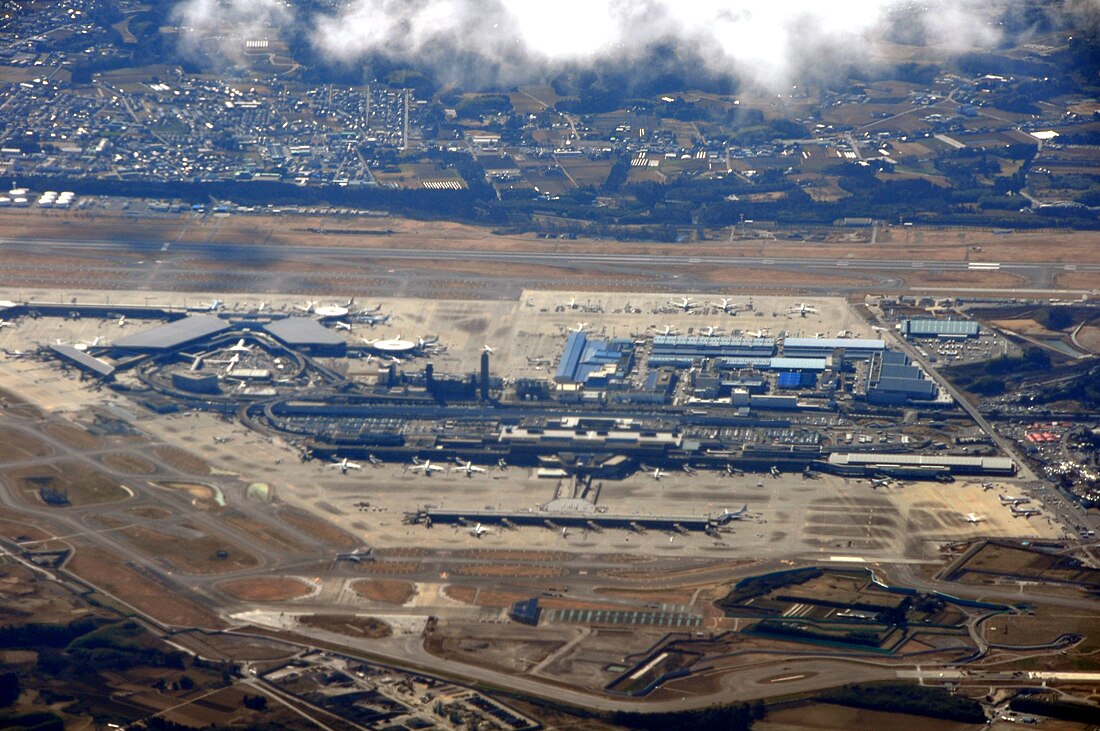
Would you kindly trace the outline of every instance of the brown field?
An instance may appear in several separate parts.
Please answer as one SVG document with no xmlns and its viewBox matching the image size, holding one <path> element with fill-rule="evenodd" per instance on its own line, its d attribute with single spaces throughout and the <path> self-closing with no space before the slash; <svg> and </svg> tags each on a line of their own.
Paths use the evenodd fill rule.
<svg viewBox="0 0 1100 731">
<path fill-rule="evenodd" d="M 113 479 L 81 463 L 69 462 L 60 462 L 49 465 L 15 468 L 5 471 L 4 476 L 8 483 L 17 488 L 23 499 L 31 503 L 40 503 L 39 489 L 45 487 L 66 492 L 70 505 L 77 506 L 112 502 L 126 499 L 131 495 Z"/>
<path fill-rule="evenodd" d="M 442 593 L 449 598 L 467 604 L 474 604 L 479 590 L 475 587 L 447 585 L 442 588 Z"/>
<path fill-rule="evenodd" d="M 146 519 L 161 520 L 171 516 L 171 512 L 162 508 L 151 506 L 139 506 L 128 510 L 127 512 Z"/>
<path fill-rule="evenodd" d="M 210 471 L 209 465 L 203 460 L 195 455 L 173 446 L 159 445 L 154 448 L 154 452 L 158 458 L 177 470 L 190 474 L 201 475 L 208 475 Z"/>
<path fill-rule="evenodd" d="M 54 450 L 44 442 L 19 430 L 5 427 L 0 429 L 0 461 L 8 462 L 29 459 L 48 455 Z"/>
<path fill-rule="evenodd" d="M 288 577 L 258 577 L 227 580 L 216 584 L 218 588 L 235 598 L 242 601 L 269 602 L 286 601 L 308 595 L 312 588 L 300 580 Z"/>
<path fill-rule="evenodd" d="M 29 517 L 25 520 L 19 519 L 10 511 L 5 510 L 4 517 L 0 517 L 0 534 L 11 539 L 21 541 L 40 541 L 50 538 L 51 534 L 30 521 Z"/>
<path fill-rule="evenodd" d="M 101 459 L 104 465 L 115 471 L 130 474 L 145 475 L 154 474 L 157 469 L 155 465 L 139 456 L 127 453 L 105 454 Z"/>
<path fill-rule="evenodd" d="M 392 628 L 382 620 L 372 617 L 353 615 L 304 615 L 297 618 L 299 623 L 311 627 L 349 636 L 376 639 L 392 636 Z"/>
<path fill-rule="evenodd" d="M 1054 279 L 1057 285 L 1062 288 L 1069 289 L 1097 291 L 1100 290 L 1095 274 L 1070 271 L 1072 272 L 1062 272 L 1055 275 Z"/>
<path fill-rule="evenodd" d="M 1082 347 L 1094 353 L 1100 353 L 1100 326 L 1089 325 L 1080 329 L 1076 336 L 1076 342 Z"/>
<path fill-rule="evenodd" d="M 229 572 L 258 565 L 258 559 L 237 546 L 223 540 L 210 536 L 192 539 L 184 539 L 139 526 L 131 526 L 119 530 L 118 534 L 123 536 L 138 549 L 147 555 L 160 558 L 173 564 L 181 571 L 197 574 L 215 574 Z M 217 557 L 219 550 L 229 554 L 224 560 Z"/>
<path fill-rule="evenodd" d="M 78 450 L 89 450 L 103 447 L 103 441 L 99 438 L 83 429 L 74 425 L 61 422 L 51 422 L 43 425 L 42 430 L 54 438 Z"/>
<path fill-rule="evenodd" d="M 360 596 L 370 601 L 400 606 L 405 604 L 413 598 L 417 593 L 415 585 L 410 582 L 405 581 L 381 579 L 358 580 L 351 584 L 351 588 Z"/>
<path fill-rule="evenodd" d="M 219 507 L 215 498 L 216 494 L 215 489 L 211 486 L 197 483 L 177 482 L 158 482 L 153 484 L 159 487 L 176 490 L 181 490 L 190 494 L 193 498 L 193 504 L 197 507 L 204 510 L 212 510 Z"/>
<path fill-rule="evenodd" d="M 27 401 L 20 396 L 9 390 L 0 388 L 0 406 L 13 415 L 33 419 L 39 419 L 43 416 L 41 410 L 36 406 Z"/>
<path fill-rule="evenodd" d="M 421 564 L 416 562 L 390 561 L 383 561 L 369 562 L 356 563 L 356 568 L 363 572 L 373 574 L 413 574 L 418 573 L 424 568 Z"/>
<path fill-rule="evenodd" d="M 608 588 L 596 588 L 596 593 L 614 598 L 627 599 L 643 602 L 656 602 L 688 606 L 693 602 L 695 591 L 689 588 L 673 590 L 657 590 L 618 588 L 612 587 Z"/>
<path fill-rule="evenodd" d="M 324 520 L 295 509 L 284 506 L 279 512 L 280 519 L 320 541 L 341 549 L 351 549 L 360 545 L 360 541 L 350 534 L 336 526 Z"/>
<path fill-rule="evenodd" d="M 522 577 L 526 578 L 543 577 L 555 577 L 567 575 L 569 570 L 560 567 L 500 564 L 482 564 L 476 565 L 457 566 L 451 571 L 455 574 L 467 576 L 500 577 Z"/>
<path fill-rule="evenodd" d="M 569 559 L 569 554 L 556 551 L 480 549 L 464 549 L 454 552 L 455 556 L 466 558 L 480 558 L 484 560 L 545 562 L 563 561 Z"/>
<path fill-rule="evenodd" d="M 994 320 L 990 323 L 999 328 L 1027 336 L 1040 337 L 1058 337 L 1061 333 L 1049 330 L 1033 319 L 1013 319 L 1009 320 Z"/>
<path fill-rule="evenodd" d="M 117 555 L 96 548 L 80 546 L 66 568 L 81 578 L 167 624 L 211 628 L 221 628 L 225 625 L 214 615 L 185 597 L 179 587 L 167 587 L 150 576 L 132 569 Z"/>
<path fill-rule="evenodd" d="M 732 571 L 756 563 L 751 559 L 710 562 L 709 564 L 676 570 L 630 569 L 614 569 L 601 572 L 605 576 L 636 581 L 646 581 L 678 579 L 682 578 L 689 579 L 693 576 L 702 573 L 709 573 L 719 568 L 725 567 Z"/>
<path fill-rule="evenodd" d="M 251 538 L 265 545 L 278 549 L 302 552 L 306 550 L 302 544 L 295 541 L 283 532 L 264 523 L 243 516 L 243 515 L 222 515 L 225 521 L 238 529 Z"/>
</svg>

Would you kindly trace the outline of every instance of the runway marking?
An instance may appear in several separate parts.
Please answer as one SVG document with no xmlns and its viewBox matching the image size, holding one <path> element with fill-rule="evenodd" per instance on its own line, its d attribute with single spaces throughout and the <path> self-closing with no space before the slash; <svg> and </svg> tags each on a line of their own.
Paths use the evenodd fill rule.
<svg viewBox="0 0 1100 731">
<path fill-rule="evenodd" d="M 795 675 L 787 676 L 772 679 L 767 682 L 771 683 L 777 683 L 786 682 L 803 679 L 808 676 L 805 674 L 799 674 Z"/>
<path fill-rule="evenodd" d="M 849 556 L 834 556 L 829 556 L 829 561 L 835 562 L 858 563 L 867 563 L 867 560 L 861 557 Z"/>
</svg>

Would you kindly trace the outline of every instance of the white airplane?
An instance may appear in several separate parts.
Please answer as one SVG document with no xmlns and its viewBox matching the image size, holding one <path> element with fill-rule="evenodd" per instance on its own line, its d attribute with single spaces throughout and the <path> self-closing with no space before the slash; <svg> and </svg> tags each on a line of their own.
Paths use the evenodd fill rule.
<svg viewBox="0 0 1100 731">
<path fill-rule="evenodd" d="M 705 337 L 710 337 L 721 333 L 723 328 L 711 326 L 707 326 L 702 330 L 706 331 L 701 334 Z"/>
<path fill-rule="evenodd" d="M 577 302 L 576 297 L 572 297 L 566 306 L 570 309 L 576 309 L 577 307 Z"/>
<path fill-rule="evenodd" d="M 817 314 L 818 310 L 814 307 L 803 302 L 789 308 L 788 309 L 788 313 L 798 313 L 801 317 L 805 317 L 808 314 Z"/>
<path fill-rule="evenodd" d="M 120 316 L 117 322 L 117 326 L 124 327 L 127 323 L 127 319 L 125 315 L 121 315 L 123 316 Z"/>
<path fill-rule="evenodd" d="M 768 337 L 769 328 L 764 328 L 756 330 L 747 330 L 742 332 L 746 336 L 756 338 L 761 338 Z"/>
<path fill-rule="evenodd" d="M 294 305 L 294 309 L 304 312 L 309 313 L 313 313 L 316 307 L 316 302 L 312 301 L 306 301 L 304 305 Z"/>
<path fill-rule="evenodd" d="M 336 321 L 334 324 L 334 328 L 338 330 L 342 330 L 351 331 L 353 326 L 350 323 L 342 321 Z"/>
<path fill-rule="evenodd" d="M 584 322 L 578 322 L 574 328 L 570 328 L 569 331 L 575 333 L 581 333 L 586 331 L 588 327 L 588 323 Z"/>
<path fill-rule="evenodd" d="M 669 300 L 668 304 L 672 305 L 687 312 L 694 308 L 696 305 L 692 297 L 686 297 L 676 300 Z"/>
<path fill-rule="evenodd" d="M 779 468 L 773 465 L 770 469 L 770 473 L 773 477 L 777 478 L 781 476 L 781 472 Z"/>
<path fill-rule="evenodd" d="M 999 495 L 998 498 L 1001 504 L 1015 506 L 1021 504 L 1030 502 L 1030 498 L 1022 496 Z"/>
<path fill-rule="evenodd" d="M 256 312 L 258 313 L 262 312 L 267 308 L 268 304 L 266 301 L 261 301 L 258 306 Z"/>
<path fill-rule="evenodd" d="M 199 308 L 200 309 L 208 311 L 216 311 L 220 310 L 224 306 L 224 302 L 219 299 L 214 299 L 208 303 L 202 303 Z"/>
<path fill-rule="evenodd" d="M 730 298 L 723 298 L 718 302 L 712 303 L 712 306 L 717 308 L 728 314 L 731 310 L 735 310 L 741 306 L 741 304 L 736 302 Z"/>
<path fill-rule="evenodd" d="M 487 344 L 483 346 L 483 352 L 490 353 L 494 353 L 494 349 L 489 345 Z"/>
<path fill-rule="evenodd" d="M 368 547 L 366 548 L 360 547 L 349 553 L 341 553 L 337 555 L 337 560 L 359 563 L 363 561 L 374 561 L 373 553 L 373 549 Z"/>
<path fill-rule="evenodd" d="M 965 518 L 968 523 L 977 524 L 984 520 L 985 520 L 985 516 L 979 516 L 972 512 L 966 514 Z"/>
<path fill-rule="evenodd" d="M 491 531 L 480 523 L 478 523 L 470 529 L 470 534 L 479 539 L 483 536 Z"/>
<path fill-rule="evenodd" d="M 667 325 L 657 332 L 658 335 L 666 336 L 675 335 L 679 332 L 672 326 Z"/>
<path fill-rule="evenodd" d="M 430 459 L 422 463 L 416 463 L 406 468 L 410 471 L 422 471 L 426 476 L 431 474 L 432 472 L 441 471 L 446 471 L 444 467 L 432 464 Z"/>
<path fill-rule="evenodd" d="M 887 477 L 882 478 L 871 478 L 871 484 L 873 489 L 880 487 L 888 487 L 891 483 L 891 479 Z"/>
<path fill-rule="evenodd" d="M 740 509 L 733 511 L 727 509 L 723 509 L 723 512 L 714 518 L 714 522 L 721 526 L 726 524 L 734 520 L 739 520 L 745 517 L 747 513 L 747 504 Z"/>
<path fill-rule="evenodd" d="M 74 348 L 79 351 L 86 351 L 90 348 L 97 347 L 101 340 L 102 337 L 98 336 L 91 341 L 83 341 L 74 345 Z"/>
<path fill-rule="evenodd" d="M 568 534 L 568 527 L 564 527 L 562 528 L 562 532 L 561 534 L 562 538 L 567 538 Z"/>
<path fill-rule="evenodd" d="M 2 327 L 12 326 L 16 323 L 0 318 L 0 329 L 4 328 Z"/>
<path fill-rule="evenodd" d="M 991 490 L 995 488 L 995 483 L 991 482 L 983 482 L 982 485 L 983 491 L 987 491 Z"/>
<path fill-rule="evenodd" d="M 659 467 L 651 469 L 649 466 L 641 465 L 642 470 L 646 472 L 655 480 L 659 481 L 663 476 L 668 474 L 659 468 Z"/>
<path fill-rule="evenodd" d="M 241 337 L 235 345 L 231 346 L 228 350 L 232 352 L 250 352 L 253 347 L 245 344 L 245 339 Z"/>
<path fill-rule="evenodd" d="M 1040 510 L 1036 508 L 1021 508 L 1014 504 L 1009 507 L 1014 517 L 1020 517 L 1029 518 L 1029 517 L 1042 514 Z"/>
<path fill-rule="evenodd" d="M 465 473 L 467 477 L 471 477 L 475 473 L 483 473 L 486 471 L 484 468 L 473 465 L 470 461 L 463 462 L 459 459 L 457 470 Z"/>
<path fill-rule="evenodd" d="M 340 469 L 342 474 L 346 474 L 349 469 L 358 470 L 362 469 L 362 465 L 355 462 L 349 461 L 349 459 L 345 457 L 340 461 L 325 466 L 327 467 Z"/>
<path fill-rule="evenodd" d="M 368 460 L 372 466 L 377 468 L 382 466 L 384 464 L 382 460 L 378 458 L 373 454 L 368 454 Z"/>
</svg>

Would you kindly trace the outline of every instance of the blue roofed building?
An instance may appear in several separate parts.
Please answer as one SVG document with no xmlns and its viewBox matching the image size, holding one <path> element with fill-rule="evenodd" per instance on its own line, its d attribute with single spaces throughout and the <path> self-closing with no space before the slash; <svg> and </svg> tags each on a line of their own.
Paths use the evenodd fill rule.
<svg viewBox="0 0 1100 731">
<path fill-rule="evenodd" d="M 634 366 L 634 351 L 633 341 L 626 339 L 613 339 L 609 340 L 590 338 L 585 332 L 571 333 L 567 341 L 554 379 L 557 384 L 581 384 L 587 387 L 597 389 L 614 389 L 624 387 L 626 377 Z"/>
</svg>

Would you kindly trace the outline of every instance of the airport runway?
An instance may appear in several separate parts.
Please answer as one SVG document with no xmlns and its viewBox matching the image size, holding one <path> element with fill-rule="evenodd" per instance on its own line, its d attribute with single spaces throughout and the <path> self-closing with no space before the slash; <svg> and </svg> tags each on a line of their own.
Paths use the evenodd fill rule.
<svg viewBox="0 0 1100 731">
<path fill-rule="evenodd" d="M 495 288 L 499 296 L 514 296 L 514 291 L 535 283 L 545 287 L 554 283 L 541 277 L 525 281 L 512 273 L 495 276 L 489 267 L 479 273 L 451 272 L 426 266 L 440 263 L 517 265 L 561 269 L 565 282 L 569 272 L 584 272 L 608 285 L 644 282 L 648 289 L 671 287 L 699 291 L 752 287 L 752 282 L 710 282 L 692 273 L 729 267 L 825 274 L 859 279 L 854 283 L 821 282 L 792 285 L 786 288 L 827 293 L 905 288 L 907 273 L 973 273 L 979 283 L 982 272 L 1009 273 L 1022 279 L 1020 286 L 1011 290 L 993 287 L 990 291 L 1078 292 L 1057 287 L 1056 276 L 1068 272 L 1100 274 L 1100 264 L 1026 261 L 988 262 L 901 259 L 687 255 L 605 251 L 503 250 L 435 248 L 357 248 L 346 246 L 263 245 L 259 244 L 10 239 L 1 243 L 6 255 L 0 276 L 5 269 L 17 278 L 21 270 L 48 269 L 56 276 L 66 257 L 112 254 L 145 255 L 147 260 L 119 259 L 75 266 L 82 280 L 93 274 L 107 286 L 147 289 L 176 289 L 197 278 L 217 278 L 209 265 L 217 262 L 234 291 L 264 285 L 271 291 L 300 291 L 341 280 L 364 280 L 364 284 L 386 282 L 398 294 L 413 294 L 417 280 L 454 279 L 472 284 L 481 281 L 507 282 L 509 286 Z M 59 264 L 21 263 L 17 255 L 57 257 Z M 264 271 L 274 264 L 295 265 L 296 271 Z M 425 265 L 421 268 L 399 269 L 401 262 Z M 967 291 L 981 291 L 981 287 L 966 286 Z M 22 286 L 20 282 L 10 281 L 9 286 Z"/>
</svg>

